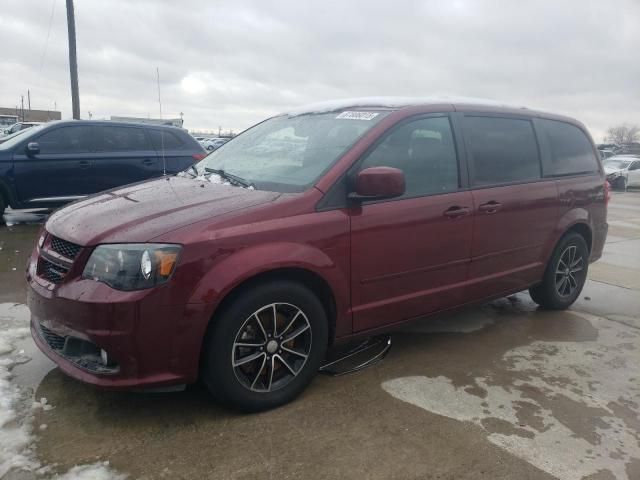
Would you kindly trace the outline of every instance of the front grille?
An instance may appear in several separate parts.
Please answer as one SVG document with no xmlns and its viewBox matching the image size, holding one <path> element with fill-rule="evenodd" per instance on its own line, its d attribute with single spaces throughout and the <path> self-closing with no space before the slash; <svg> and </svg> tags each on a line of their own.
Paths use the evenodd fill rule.
<svg viewBox="0 0 640 480">
<path fill-rule="evenodd" d="M 38 259 L 37 275 L 45 279 L 50 282 L 55 284 L 59 283 L 63 281 L 68 272 L 68 268 L 57 265 L 49 261 L 42 257 Z"/>
<path fill-rule="evenodd" d="M 51 236 L 51 250 L 69 259 L 73 260 L 78 254 L 82 247 L 70 242 L 54 236 Z"/>
<path fill-rule="evenodd" d="M 56 334 L 47 328 L 40 324 L 41 333 L 42 331 L 42 336 L 49 346 L 54 350 L 63 350 L 65 343 L 65 337 Z"/>
</svg>

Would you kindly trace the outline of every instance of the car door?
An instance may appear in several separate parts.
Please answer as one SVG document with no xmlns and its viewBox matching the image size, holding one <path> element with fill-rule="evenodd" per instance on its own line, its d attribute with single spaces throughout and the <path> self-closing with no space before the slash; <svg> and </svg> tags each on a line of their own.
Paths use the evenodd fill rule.
<svg viewBox="0 0 640 480">
<path fill-rule="evenodd" d="M 134 125 L 109 125 L 101 124 L 96 126 L 96 153 L 94 157 L 94 168 L 97 185 L 97 192 L 159 176 L 162 172 L 156 153 L 151 144 L 143 127 Z"/>
<path fill-rule="evenodd" d="M 468 300 L 476 300 L 523 288 L 541 278 L 545 265 L 545 248 L 554 232 L 558 216 L 558 194 L 554 178 L 543 180 L 542 175 L 540 155 L 532 121 L 526 118 L 465 114 L 458 117 L 462 124 L 468 162 L 474 209 L 474 222 L 472 256 L 469 272 Z"/>
<path fill-rule="evenodd" d="M 449 117 L 445 115 L 430 115 L 402 123 L 387 133 L 356 167 L 355 171 L 374 166 L 388 166 L 404 170 L 406 181 L 406 193 L 401 197 L 384 201 L 370 201 L 351 208 L 352 305 L 354 330 L 359 331 L 390 324 L 446 308 L 462 302 L 472 239 L 471 192 L 461 190 L 456 144 Z"/>
<path fill-rule="evenodd" d="M 640 186 L 640 160 L 636 160 L 629 166 L 628 171 L 628 179 L 627 186 Z"/>
<path fill-rule="evenodd" d="M 21 203 L 35 206 L 65 203 L 92 193 L 92 187 L 91 132 L 86 125 L 64 125 L 46 129 L 41 134 L 31 137 L 14 152 L 14 174 L 17 196 Z M 26 145 L 32 142 L 38 143 L 39 153 L 26 154 Z"/>
</svg>

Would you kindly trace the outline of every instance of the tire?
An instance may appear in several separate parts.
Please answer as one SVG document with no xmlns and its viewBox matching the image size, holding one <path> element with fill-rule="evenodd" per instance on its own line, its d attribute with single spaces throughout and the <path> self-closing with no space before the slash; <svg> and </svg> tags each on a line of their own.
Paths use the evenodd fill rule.
<svg viewBox="0 0 640 480">
<path fill-rule="evenodd" d="M 256 412 L 271 409 L 290 402 L 304 390 L 314 377 L 325 355 L 328 341 L 328 326 L 326 313 L 320 300 L 308 289 L 302 285 L 291 281 L 273 281 L 253 286 L 241 292 L 215 317 L 205 339 L 202 373 L 202 379 L 212 395 L 227 406 L 247 412 Z M 275 317 L 277 328 L 273 336 Z"/>
<path fill-rule="evenodd" d="M 578 233 L 567 233 L 557 245 L 546 268 L 542 282 L 529 290 L 532 299 L 543 308 L 553 310 L 562 310 L 567 308 L 575 302 L 582 290 L 587 277 L 589 252 L 585 239 Z"/>
<path fill-rule="evenodd" d="M 0 192 L 0 224 L 3 224 L 4 222 L 3 215 L 7 205 L 6 204 L 3 196 Z"/>
<path fill-rule="evenodd" d="M 621 176 L 616 180 L 615 185 L 616 189 L 624 191 L 628 190 L 627 189 L 627 180 L 626 178 Z"/>
</svg>

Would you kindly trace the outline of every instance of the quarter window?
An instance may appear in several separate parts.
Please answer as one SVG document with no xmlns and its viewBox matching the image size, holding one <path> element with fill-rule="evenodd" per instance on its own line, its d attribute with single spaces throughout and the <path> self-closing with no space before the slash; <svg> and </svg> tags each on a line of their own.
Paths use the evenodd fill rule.
<svg viewBox="0 0 640 480">
<path fill-rule="evenodd" d="M 474 116 L 466 116 L 464 120 L 464 133 L 469 151 L 470 163 L 473 184 L 478 186 L 535 180 L 541 177 L 540 163 L 538 148 L 532 124 L 529 120 L 506 118 Z"/>
<path fill-rule="evenodd" d="M 85 153 L 90 151 L 90 129 L 85 126 L 70 126 L 66 127 L 62 127 L 50 130 L 33 140 L 38 143 L 40 150 L 40 154 L 68 154 Z"/>
<path fill-rule="evenodd" d="M 459 185 L 458 174 L 457 158 L 451 126 L 448 117 L 432 117 L 412 121 L 395 128 L 366 157 L 361 164 L 360 169 L 376 166 L 385 166 L 397 168 L 403 171 L 405 175 L 406 188 L 405 197 L 417 196 L 450 192 L 457 190 Z"/>
<path fill-rule="evenodd" d="M 161 130 L 148 130 L 152 142 L 155 149 L 159 151 L 163 149 L 166 150 L 177 150 L 182 149 L 184 144 L 181 139 L 172 132 Z"/>
<path fill-rule="evenodd" d="M 549 176 L 591 173 L 598 170 L 597 158 L 592 145 L 583 132 L 573 125 L 558 121 L 542 119 L 538 121 L 548 143 L 551 157 L 544 162 L 544 173 Z"/>
</svg>

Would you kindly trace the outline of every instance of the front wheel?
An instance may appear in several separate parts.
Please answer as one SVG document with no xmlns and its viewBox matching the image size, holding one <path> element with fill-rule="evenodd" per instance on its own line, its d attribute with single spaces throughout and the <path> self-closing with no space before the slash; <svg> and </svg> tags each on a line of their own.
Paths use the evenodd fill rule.
<svg viewBox="0 0 640 480">
<path fill-rule="evenodd" d="M 325 355 L 328 341 L 328 330 L 326 313 L 319 299 L 307 288 L 297 283 L 286 281 L 274 281 L 254 286 L 242 292 L 214 318 L 205 342 L 205 352 L 202 373 L 204 382 L 214 396 L 227 405 L 246 411 L 261 411 L 276 407 L 291 401 L 304 390 L 314 377 Z"/>
<path fill-rule="evenodd" d="M 618 190 L 625 191 L 627 190 L 627 180 L 625 177 L 621 176 L 616 180 L 615 185 Z"/>
<path fill-rule="evenodd" d="M 528 291 L 534 301 L 544 308 L 555 310 L 565 309 L 574 303 L 580 294 L 587 278 L 589 253 L 587 245 L 583 237 L 576 233 L 569 233 L 558 243 L 546 268 L 542 282 Z"/>
</svg>

